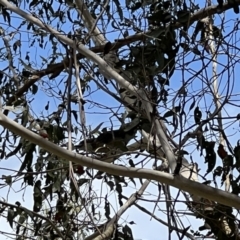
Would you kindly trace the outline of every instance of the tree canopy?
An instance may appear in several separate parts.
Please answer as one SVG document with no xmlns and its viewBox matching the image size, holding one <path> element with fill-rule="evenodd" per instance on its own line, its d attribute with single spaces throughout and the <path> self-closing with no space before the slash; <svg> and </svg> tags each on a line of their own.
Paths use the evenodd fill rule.
<svg viewBox="0 0 240 240">
<path fill-rule="evenodd" d="M 239 122 L 240 118 L 239 47 L 239 10 L 240 0 L 212 1 L 158 0 L 154 1 L 84 0 L 33 0 L 13 1 L 0 0 L 1 18 L 0 35 L 1 39 L 0 96 L 0 145 L 0 221 L 7 227 L 0 229 L 1 238 L 32 239 L 99 240 L 103 239 L 128 240 L 139 238 L 160 239 L 240 239 L 239 227 L 240 191 L 240 159 Z M 154 222 L 158 227 L 148 232 Z M 144 223 L 145 229 L 136 228 Z"/>
</svg>

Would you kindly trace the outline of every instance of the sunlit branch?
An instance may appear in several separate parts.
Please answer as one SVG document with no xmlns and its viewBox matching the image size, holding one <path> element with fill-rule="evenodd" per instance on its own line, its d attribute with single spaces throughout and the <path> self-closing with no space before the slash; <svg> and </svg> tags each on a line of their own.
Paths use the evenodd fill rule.
<svg viewBox="0 0 240 240">
<path fill-rule="evenodd" d="M 135 177 L 145 179 L 154 180 L 159 182 L 164 183 L 188 192 L 197 196 L 200 196 L 207 199 L 218 202 L 222 204 L 240 209 L 240 198 L 236 195 L 225 192 L 197 182 L 192 181 L 181 176 L 174 176 L 170 174 L 153 170 L 138 168 L 124 167 L 102 162 L 98 160 L 71 152 L 60 147 L 25 128 L 19 124 L 7 117 L 2 113 L 0 113 L 0 124 L 14 133 L 28 140 L 46 150 L 67 161 L 71 161 L 84 166 L 92 168 L 115 175 L 119 175 L 131 177 Z"/>
</svg>

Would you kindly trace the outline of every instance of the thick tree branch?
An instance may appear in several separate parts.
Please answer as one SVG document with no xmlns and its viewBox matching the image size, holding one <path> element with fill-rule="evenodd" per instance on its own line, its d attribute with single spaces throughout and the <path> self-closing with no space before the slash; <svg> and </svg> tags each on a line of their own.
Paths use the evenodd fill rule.
<svg viewBox="0 0 240 240">
<path fill-rule="evenodd" d="M 0 113 L 0 124 L 14 133 L 38 145 L 42 148 L 46 150 L 67 161 L 71 161 L 81 165 L 96 169 L 105 172 L 115 175 L 120 175 L 130 177 L 134 177 L 152 180 L 155 180 L 162 183 L 170 185 L 184 191 L 190 192 L 188 193 L 192 194 L 197 195 L 210 200 L 218 202 L 222 204 L 240 209 L 240 198 L 236 195 L 225 192 L 197 182 L 192 181 L 181 176 L 174 176 L 170 174 L 157 171 L 139 168 L 123 167 L 105 163 L 95 159 L 71 152 L 60 147 L 25 128 L 7 117 L 2 113 Z"/>
<path fill-rule="evenodd" d="M 96 45 L 101 45 L 105 43 L 106 41 L 106 39 L 102 33 L 96 25 L 98 20 L 98 18 L 95 20 L 91 15 L 85 3 L 81 0 L 76 0 L 77 10 L 79 14 L 79 15 L 83 20 L 86 25 L 87 30 L 88 28 L 89 33 L 95 44 Z M 105 10 L 106 9 L 103 9 L 99 16 L 101 16 Z M 107 7 L 108 2 L 105 4 Z"/>
<path fill-rule="evenodd" d="M 153 110 L 144 91 L 138 89 L 131 84 L 115 71 L 100 57 L 88 49 L 83 45 L 80 42 L 77 47 L 78 51 L 98 65 L 101 70 L 102 74 L 107 78 L 115 79 L 120 86 L 126 89 L 134 95 L 140 98 L 141 95 L 146 113 L 150 122 L 152 122 L 151 112 L 153 114 Z M 39 20 L 31 15 L 23 11 L 11 4 L 5 0 L 0 0 L 3 5 L 12 11 L 21 16 L 25 19 L 35 24 L 44 29 L 52 34 L 62 42 L 74 48 L 75 46 L 75 42 L 67 37 L 63 36 L 57 31 L 51 27 L 44 24 Z M 169 144 L 166 136 L 157 118 L 154 122 L 157 134 L 168 160 L 172 173 L 174 170 L 176 165 L 175 156 Z"/>
<path fill-rule="evenodd" d="M 16 96 L 16 97 L 20 97 L 22 94 L 28 90 L 30 86 L 31 86 L 42 77 L 52 73 L 56 71 L 58 68 L 63 69 L 65 64 L 67 65 L 68 63 L 68 59 L 64 59 L 61 63 L 57 63 L 50 66 L 43 70 L 37 71 L 36 71 L 26 84 L 17 91 Z M 200 10 L 194 13 L 191 17 L 189 22 L 191 24 L 198 20 L 203 18 L 207 16 L 213 15 L 217 13 L 221 13 L 232 8 L 229 3 L 225 3 L 220 11 L 216 6 L 214 6 L 208 7 Z M 144 32 L 132 35 L 127 37 L 123 39 L 116 39 L 114 44 L 113 42 L 112 46 L 112 50 L 115 50 L 120 48 L 128 44 L 132 43 L 136 41 L 143 40 L 152 32 L 150 31 L 146 31 L 148 32 Z M 101 45 L 90 48 L 90 51 L 97 53 L 103 52 L 105 44 Z M 177 22 L 173 25 L 174 29 L 181 28 L 182 24 Z M 84 14 L 85 18 L 88 21 L 89 25 L 94 24 L 94 22 Z M 15 100 L 15 96 L 13 96 L 9 101 L 7 105 L 11 105 L 14 100 Z M 83 57 L 85 56 L 80 53 L 76 55 L 78 59 L 85 58 Z M 76 1 L 76 5 L 82 6 L 83 3 L 79 2 L 81 1 Z M 103 37 L 98 35 L 98 39 L 101 38 L 100 40 L 104 41 Z M 240 4 L 240 0 L 235 1 L 239 4 Z M 7 112 L 9 111 L 5 110 L 5 114 L 9 113 Z M 81 9 L 86 9 L 84 8 L 78 8 Z M 0 0 L 1 3 L 3 1 L 1 0 Z M 93 33 L 96 35 L 96 32 Z"/>
<path fill-rule="evenodd" d="M 149 180 L 146 180 L 138 191 L 131 195 L 124 204 L 110 221 L 107 223 L 105 231 L 99 236 L 99 233 L 95 233 L 85 239 L 86 240 L 90 240 L 94 239 L 95 240 L 99 240 L 110 239 L 110 238 L 114 231 L 117 223 L 122 214 L 130 207 L 134 204 L 143 193 L 146 189 L 150 182 Z"/>
<path fill-rule="evenodd" d="M 215 14 L 220 14 L 227 11 L 232 9 L 232 6 L 228 2 L 224 4 L 222 9 L 219 9 L 217 5 L 204 8 L 203 8 L 191 15 L 190 19 L 189 20 L 189 26 L 193 24 L 194 22 L 202 19 L 208 16 L 211 16 Z M 116 39 L 114 43 L 112 43 L 112 50 L 115 50 L 132 43 L 136 41 L 143 41 L 147 37 L 151 35 L 152 30 L 149 30 L 149 31 L 138 33 L 127 37 L 122 39 Z M 101 46 L 96 46 L 90 49 L 92 51 L 96 53 L 101 52 L 103 52 L 104 47 L 103 45 Z M 183 26 L 183 24 L 179 22 L 174 23 L 176 24 L 171 24 L 171 25 L 173 29 L 177 29 Z M 236 3 L 240 5 L 240 0 L 236 0 Z M 78 4 L 78 1 L 76 1 L 76 4 Z"/>
<path fill-rule="evenodd" d="M 100 45 L 104 44 L 106 40 L 104 36 L 96 25 L 96 21 L 91 15 L 88 9 L 88 8 L 84 2 L 80 0 L 76 0 L 77 10 L 79 14 L 80 18 L 82 18 L 84 22 L 86 27 L 89 31 L 89 33 L 93 39 L 94 43 L 99 46 Z"/>
</svg>

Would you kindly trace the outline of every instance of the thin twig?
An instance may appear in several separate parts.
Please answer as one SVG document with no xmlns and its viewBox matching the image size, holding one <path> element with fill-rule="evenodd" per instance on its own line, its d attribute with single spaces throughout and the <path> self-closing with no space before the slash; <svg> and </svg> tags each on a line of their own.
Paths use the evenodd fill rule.
<svg viewBox="0 0 240 240">
<path fill-rule="evenodd" d="M 97 17 L 94 23 L 91 28 L 91 29 L 88 34 L 88 36 L 85 41 L 86 42 L 88 42 L 91 37 L 91 35 L 94 31 L 100 18 L 101 18 L 106 9 L 107 5 L 108 7 L 109 1 L 110 0 L 106 0 L 106 2 L 102 8 L 102 10 L 98 16 Z M 81 14 L 85 14 L 83 13 L 87 11 L 85 11 Z"/>
<path fill-rule="evenodd" d="M 106 226 L 106 230 L 100 235 L 102 236 L 97 236 L 100 234 L 96 233 L 95 233 L 85 239 L 86 240 L 93 240 L 91 239 L 98 240 L 106 240 L 110 238 L 114 231 L 116 224 L 123 213 L 133 205 L 138 199 L 138 197 L 142 195 L 148 186 L 150 182 L 149 180 L 146 180 L 138 191 L 130 196 L 127 200 L 115 215 L 107 224 Z"/>
<path fill-rule="evenodd" d="M 154 219 L 167 227 L 169 227 L 168 223 L 157 217 L 145 208 L 136 203 L 134 203 L 134 207 L 135 206 L 140 210 L 150 216 Z M 183 233 L 184 231 L 184 230 L 177 228 L 173 226 L 171 226 L 171 230 L 174 230 L 178 232 Z M 190 234 L 189 233 L 185 233 L 185 235 L 189 238 L 193 240 L 195 240 L 195 238 Z M 127 197 L 123 195 L 121 196 L 126 199 L 127 199 Z"/>
</svg>

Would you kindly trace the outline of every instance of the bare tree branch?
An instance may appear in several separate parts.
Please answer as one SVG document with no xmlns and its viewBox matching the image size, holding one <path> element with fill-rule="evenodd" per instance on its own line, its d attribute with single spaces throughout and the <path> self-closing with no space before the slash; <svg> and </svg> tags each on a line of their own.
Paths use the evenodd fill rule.
<svg viewBox="0 0 240 240">
<path fill-rule="evenodd" d="M 240 198 L 233 194 L 207 186 L 197 182 L 195 182 L 180 176 L 174 176 L 170 174 L 157 171 L 139 168 L 131 168 L 123 167 L 102 162 L 93 158 L 87 157 L 71 152 L 60 147 L 25 128 L 7 117 L 2 113 L 0 113 L 0 124 L 4 127 L 24 138 L 38 145 L 44 149 L 67 161 L 71 161 L 81 165 L 96 169 L 105 172 L 115 175 L 119 175 L 131 177 L 136 177 L 144 179 L 155 180 L 159 182 L 164 183 L 188 192 L 197 196 L 201 196 L 204 198 L 221 203 L 222 204 L 240 209 Z"/>
<path fill-rule="evenodd" d="M 168 223 L 167 223 L 161 219 L 157 217 L 152 213 L 145 208 L 136 203 L 134 203 L 134 207 L 135 206 L 140 210 L 150 216 L 157 221 L 166 226 L 169 227 Z M 184 232 L 184 230 L 177 228 L 173 226 L 172 227 L 171 225 L 170 230 L 174 230 L 179 232 L 182 233 Z M 195 238 L 190 234 L 186 232 L 185 235 L 189 238 L 193 240 L 195 240 Z M 123 198 L 127 199 L 127 197 L 123 196 Z"/>
<path fill-rule="evenodd" d="M 115 215 L 107 224 L 105 228 L 105 231 L 99 236 L 98 237 L 99 233 L 95 233 L 90 236 L 89 236 L 84 240 L 93 240 L 91 239 L 98 240 L 102 240 L 106 239 L 106 240 L 110 238 L 114 231 L 117 223 L 122 214 L 135 203 L 138 199 L 143 193 L 146 189 L 150 182 L 149 180 L 146 180 L 138 191 L 131 195 L 124 204 Z"/>
</svg>

